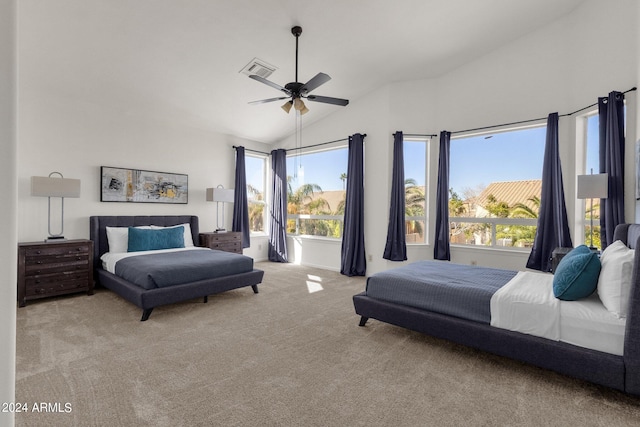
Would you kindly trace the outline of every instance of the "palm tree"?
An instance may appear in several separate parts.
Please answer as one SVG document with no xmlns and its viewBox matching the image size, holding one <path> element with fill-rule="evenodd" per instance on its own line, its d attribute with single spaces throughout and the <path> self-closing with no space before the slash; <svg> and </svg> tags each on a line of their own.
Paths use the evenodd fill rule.
<svg viewBox="0 0 640 427">
<path fill-rule="evenodd" d="M 417 185 L 416 179 L 409 178 L 405 180 L 405 215 L 411 217 L 418 217 L 426 215 L 424 209 L 425 195 L 424 188 Z M 411 220 L 406 220 L 406 234 L 414 234 L 423 235 L 423 227 L 421 221 Z"/>
<path fill-rule="evenodd" d="M 299 214 L 322 215 L 330 214 L 328 201 L 321 197 L 314 197 L 317 192 L 322 194 L 324 190 L 317 184 L 303 184 L 294 191 L 291 183 L 293 177 L 287 176 L 288 188 L 288 205 L 287 212 L 290 214 Z M 303 234 L 329 236 L 332 236 L 332 229 L 326 220 L 306 220 L 301 223 L 299 232 Z M 296 226 L 294 220 L 288 220 L 288 232 L 296 232 Z"/>
<path fill-rule="evenodd" d="M 347 174 L 346 173 L 342 173 L 340 176 L 340 178 L 343 184 L 343 190 L 345 190 L 345 186 L 347 178 Z"/>
<path fill-rule="evenodd" d="M 536 227 L 532 226 L 527 226 L 513 225 L 511 226 L 501 226 L 497 227 L 498 239 L 501 234 L 502 238 L 509 238 L 513 247 L 519 241 L 521 246 L 531 246 L 535 238 L 535 231 Z M 509 217 L 514 218 L 524 218 L 535 219 L 539 217 L 540 199 L 538 196 L 532 196 L 526 200 L 530 202 L 530 204 L 519 202 L 515 204 L 510 208 Z"/>
<path fill-rule="evenodd" d="M 263 201 L 263 194 L 259 190 L 252 186 L 253 185 L 248 184 L 247 187 L 248 192 L 251 196 L 249 202 L 249 212 L 250 230 L 255 231 L 264 231 L 263 219 L 264 217 L 264 203 L 258 203 Z"/>
<path fill-rule="evenodd" d="M 526 200 L 530 201 L 533 206 L 533 208 L 528 205 L 524 203 L 519 202 L 513 205 L 510 212 L 509 217 L 516 218 L 538 218 L 540 205 L 540 198 L 537 196 L 533 196 Z"/>
</svg>

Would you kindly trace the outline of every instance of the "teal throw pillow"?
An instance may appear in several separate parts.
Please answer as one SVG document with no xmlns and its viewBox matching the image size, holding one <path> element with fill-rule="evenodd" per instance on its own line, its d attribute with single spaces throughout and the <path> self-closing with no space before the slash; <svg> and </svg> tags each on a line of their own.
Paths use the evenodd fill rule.
<svg viewBox="0 0 640 427">
<path fill-rule="evenodd" d="M 128 252 L 178 248 L 184 248 L 184 226 L 179 227 L 158 229 L 142 229 L 133 227 L 129 227 L 128 232 Z"/>
<path fill-rule="evenodd" d="M 561 259 L 554 274 L 553 287 L 554 294 L 556 298 L 567 301 L 572 301 L 587 297 L 593 293 L 597 287 L 601 264 L 597 254 L 593 252 L 585 245 L 580 245 L 572 250 Z"/>
</svg>

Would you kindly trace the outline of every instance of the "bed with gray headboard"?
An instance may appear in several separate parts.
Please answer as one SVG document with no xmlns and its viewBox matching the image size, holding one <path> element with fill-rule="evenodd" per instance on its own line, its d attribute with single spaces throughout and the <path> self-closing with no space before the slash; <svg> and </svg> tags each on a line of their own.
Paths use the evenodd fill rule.
<svg viewBox="0 0 640 427">
<path fill-rule="evenodd" d="M 632 394 L 640 395 L 640 250 L 640 224 L 622 224 L 616 228 L 614 238 L 635 251 L 631 256 L 632 263 L 630 267 L 631 279 L 625 323 L 620 334 L 624 345 L 620 354 L 613 354 L 511 330 L 497 328 L 489 324 L 475 321 L 373 297 L 365 291 L 353 297 L 356 314 L 360 315 L 360 326 L 364 327 L 369 319 L 374 319 L 499 355 L 525 362 L 571 376 Z M 598 294 L 590 297 L 598 299 Z"/>
<path fill-rule="evenodd" d="M 203 298 L 207 303 L 207 296 L 251 285 L 254 293 L 258 293 L 257 285 L 262 282 L 264 271 L 253 268 L 253 260 L 243 255 L 214 251 L 223 257 L 223 263 L 227 264 L 230 259 L 238 259 L 246 265 L 249 261 L 251 267 L 242 272 L 184 282 L 161 287 L 143 287 L 108 271 L 103 268 L 102 255 L 109 252 L 109 242 L 107 236 L 107 227 L 127 229 L 131 227 L 170 227 L 188 224 L 191 232 L 191 240 L 197 244 L 199 240 L 199 224 L 197 216 L 90 216 L 90 238 L 94 244 L 94 254 L 93 263 L 95 274 L 98 284 L 114 292 L 143 310 L 141 321 L 147 320 L 154 308 L 163 305 L 172 304 L 196 298 Z M 170 270 L 163 260 L 165 270 Z"/>
</svg>

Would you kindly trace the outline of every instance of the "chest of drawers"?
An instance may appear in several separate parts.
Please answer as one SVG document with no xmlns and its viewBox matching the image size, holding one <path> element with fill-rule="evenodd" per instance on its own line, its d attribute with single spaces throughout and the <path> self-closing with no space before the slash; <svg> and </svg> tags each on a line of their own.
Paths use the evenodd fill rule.
<svg viewBox="0 0 640 427">
<path fill-rule="evenodd" d="M 229 252 L 242 254 L 242 233 L 238 232 L 230 232 L 218 233 L 211 232 L 207 233 L 199 233 L 200 246 Z"/>
<path fill-rule="evenodd" d="M 18 301 L 20 307 L 26 306 L 26 301 L 42 298 L 78 292 L 87 292 L 88 295 L 92 295 L 94 286 L 92 265 L 93 251 L 93 242 L 89 240 L 66 240 L 59 242 L 31 242 L 18 244 Z"/>
</svg>

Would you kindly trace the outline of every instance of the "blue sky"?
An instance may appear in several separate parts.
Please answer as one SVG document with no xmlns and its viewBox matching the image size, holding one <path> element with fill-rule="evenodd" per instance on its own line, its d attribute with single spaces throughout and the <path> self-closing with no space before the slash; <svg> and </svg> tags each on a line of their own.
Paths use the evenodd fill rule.
<svg viewBox="0 0 640 427">
<path fill-rule="evenodd" d="M 296 177 L 296 182 L 291 184 L 295 188 L 303 184 L 317 184 L 321 187 L 323 191 L 338 190 L 343 190 L 343 182 L 340 178 L 341 174 L 347 173 L 347 169 L 348 151 L 346 147 L 344 149 L 332 150 L 318 152 L 311 154 L 296 156 L 289 156 L 287 159 L 287 175 Z"/>
<path fill-rule="evenodd" d="M 486 186 L 493 182 L 541 179 L 545 140 L 546 136 L 546 127 L 538 127 L 510 132 L 504 132 L 473 137 L 451 139 L 450 168 L 450 186 L 462 198 L 465 188 L 473 189 L 479 186 Z"/>
<path fill-rule="evenodd" d="M 450 186 L 463 198 L 465 188 L 475 189 L 480 186 L 485 186 L 493 182 L 537 179 L 541 179 L 546 130 L 544 126 L 515 131 L 498 133 L 466 138 L 452 138 L 451 143 L 450 174 Z M 317 152 L 310 155 L 290 156 L 287 160 L 287 173 L 291 176 L 297 175 L 297 181 L 293 183 L 294 188 L 305 183 L 319 184 L 324 191 L 344 189 L 340 175 L 347 172 L 347 148 L 342 149 Z M 404 145 L 405 179 L 414 178 L 418 185 L 425 186 L 425 162 L 426 156 L 424 144 L 407 140 Z M 587 174 L 592 167 L 598 173 L 598 119 L 596 115 L 589 118 L 587 124 Z M 246 156 L 247 183 L 260 188 L 264 172 L 261 158 Z M 438 144 L 437 136 L 431 143 Z M 437 162 L 432 162 L 433 167 L 437 167 Z"/>
</svg>

